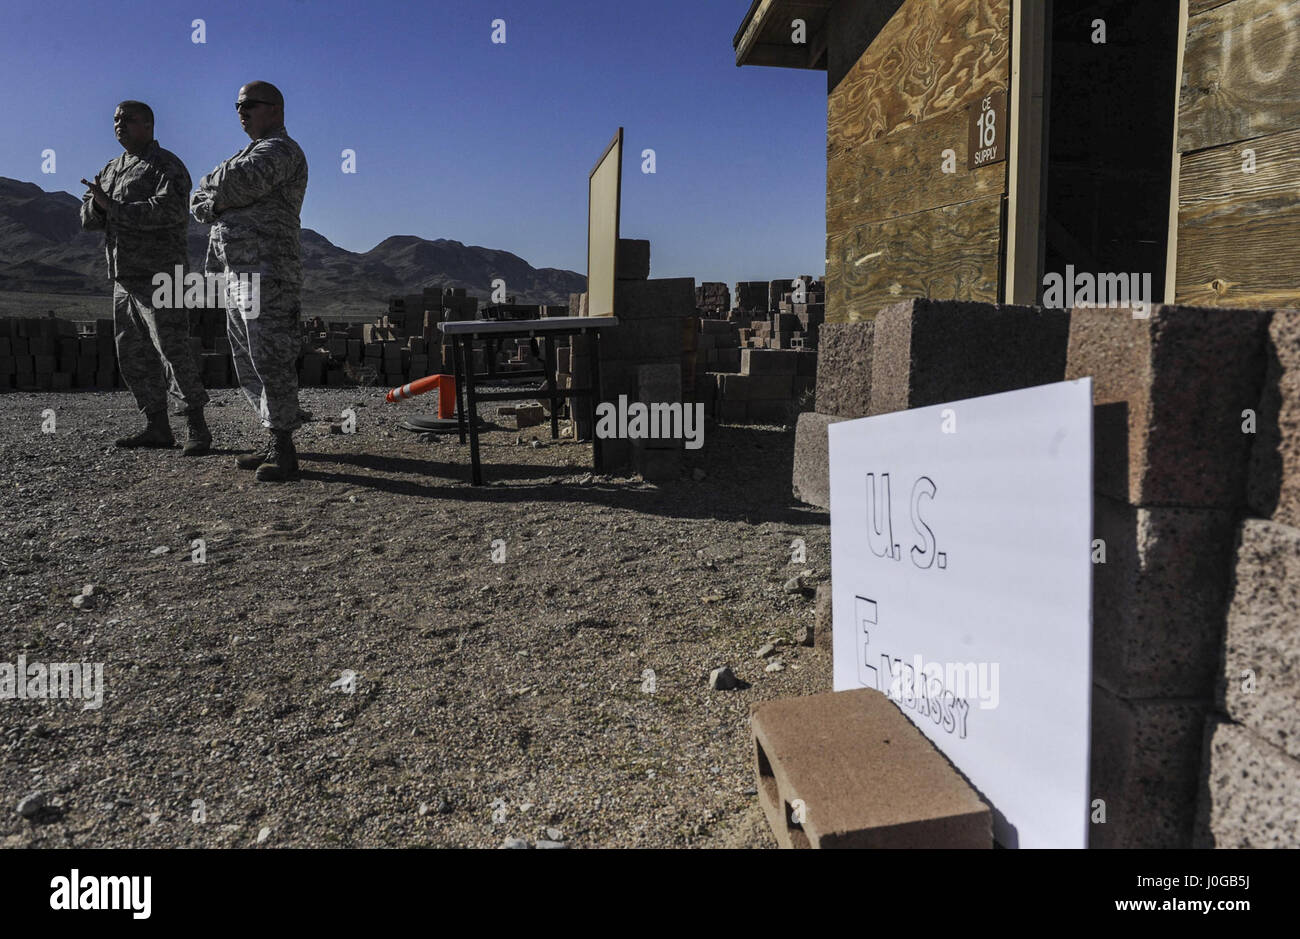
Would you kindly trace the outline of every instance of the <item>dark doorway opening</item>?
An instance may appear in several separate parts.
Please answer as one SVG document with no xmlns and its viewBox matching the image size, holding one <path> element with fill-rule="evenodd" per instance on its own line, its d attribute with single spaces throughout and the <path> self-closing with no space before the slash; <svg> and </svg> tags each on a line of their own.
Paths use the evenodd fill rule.
<svg viewBox="0 0 1300 939">
<path fill-rule="evenodd" d="M 1166 275 L 1174 125 L 1177 104 L 1179 4 L 1170 0 L 1048 0 L 1042 274 L 1065 274 L 1069 264 L 1080 274 L 1151 274 L 1152 301 L 1163 302 Z M 1044 296 L 1040 277 L 1039 299 Z"/>
</svg>

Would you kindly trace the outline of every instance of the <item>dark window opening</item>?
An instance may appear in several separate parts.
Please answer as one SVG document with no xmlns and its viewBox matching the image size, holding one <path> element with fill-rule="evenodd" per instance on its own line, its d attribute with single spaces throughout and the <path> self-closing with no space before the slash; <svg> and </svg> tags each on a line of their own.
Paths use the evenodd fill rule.
<svg viewBox="0 0 1300 939">
<path fill-rule="evenodd" d="M 1151 274 L 1152 300 L 1162 303 L 1165 289 L 1177 76 L 1179 4 L 1168 0 L 1049 0 L 1048 17 L 1046 140 L 1043 221 L 1043 274 L 1065 274 L 1068 264 L 1079 274 Z M 1105 43 L 1096 41 L 1104 27 Z"/>
</svg>

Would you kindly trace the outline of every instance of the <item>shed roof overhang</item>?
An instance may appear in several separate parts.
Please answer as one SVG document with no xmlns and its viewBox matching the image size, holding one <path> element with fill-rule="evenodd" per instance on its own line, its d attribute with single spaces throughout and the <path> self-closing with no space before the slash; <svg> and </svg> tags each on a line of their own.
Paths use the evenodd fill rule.
<svg viewBox="0 0 1300 939">
<path fill-rule="evenodd" d="M 752 0 L 751 6 L 733 41 L 737 67 L 748 65 L 827 71 L 826 20 L 835 0 Z M 806 24 L 806 42 L 798 44 L 792 42 L 794 19 L 803 19 Z"/>
</svg>

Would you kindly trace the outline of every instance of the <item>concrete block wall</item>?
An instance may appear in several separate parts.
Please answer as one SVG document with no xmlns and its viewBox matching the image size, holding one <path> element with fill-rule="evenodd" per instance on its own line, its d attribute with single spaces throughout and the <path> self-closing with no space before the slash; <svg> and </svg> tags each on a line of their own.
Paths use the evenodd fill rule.
<svg viewBox="0 0 1300 939">
<path fill-rule="evenodd" d="M 1202 770 L 1194 838 L 1195 846 L 1237 848 L 1300 847 L 1300 510 L 1300 311 L 1280 311 L 1270 314 L 1262 346 L 1263 386 L 1256 409 L 1235 416 L 1251 451 L 1246 466 L 1246 515 L 1236 539 L 1228 608 L 1212 708 L 1205 725 Z"/>
<path fill-rule="evenodd" d="M 826 428 L 830 423 L 998 393 L 1060 381 L 1064 376 L 1070 317 L 1066 312 L 968 302 L 917 299 L 885 307 L 873 321 L 824 325 L 818 350 L 816 415 L 801 418 L 796 433 L 793 484 L 796 499 L 828 510 L 829 502 Z"/>
<path fill-rule="evenodd" d="M 1090 829 L 1093 847 L 1172 848 L 1192 846 L 1204 771 L 1205 730 L 1214 713 L 1238 535 L 1246 504 L 1246 476 L 1253 436 L 1243 432 L 1243 415 L 1257 406 L 1263 386 L 1267 313 L 1160 306 L 1143 319 L 1124 309 L 1074 309 L 1071 319 L 1067 379 L 1092 377 L 1095 402 L 1092 799 L 1105 802 L 1105 822 Z"/>
</svg>

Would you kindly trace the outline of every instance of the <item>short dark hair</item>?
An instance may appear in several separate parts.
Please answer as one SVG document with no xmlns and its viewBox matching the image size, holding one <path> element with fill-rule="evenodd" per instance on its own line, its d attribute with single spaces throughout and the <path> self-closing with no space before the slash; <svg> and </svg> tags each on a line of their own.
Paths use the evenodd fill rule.
<svg viewBox="0 0 1300 939">
<path fill-rule="evenodd" d="M 150 106 L 141 101 L 133 100 L 124 100 L 117 105 L 117 108 L 129 114 L 142 115 L 147 123 L 151 126 L 154 124 L 154 114 Z"/>
</svg>

